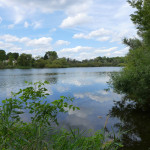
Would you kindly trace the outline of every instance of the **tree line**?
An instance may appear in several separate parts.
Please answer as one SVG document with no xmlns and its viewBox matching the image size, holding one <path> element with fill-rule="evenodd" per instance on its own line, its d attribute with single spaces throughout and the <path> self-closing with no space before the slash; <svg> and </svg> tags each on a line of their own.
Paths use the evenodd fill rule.
<svg viewBox="0 0 150 150">
<path fill-rule="evenodd" d="M 76 67 L 92 67 L 111 66 L 123 66 L 123 65 L 125 61 L 124 57 L 111 57 L 113 58 L 105 57 L 100 57 L 100 56 L 93 59 L 86 59 L 81 61 L 74 59 L 63 57 L 64 58 L 59 58 L 56 51 L 47 51 L 43 57 L 39 56 L 35 57 L 35 58 L 30 54 L 23 53 L 19 55 L 19 53 L 14 53 L 10 52 L 6 54 L 5 50 L 0 50 L 0 68 L 57 68 Z"/>
</svg>

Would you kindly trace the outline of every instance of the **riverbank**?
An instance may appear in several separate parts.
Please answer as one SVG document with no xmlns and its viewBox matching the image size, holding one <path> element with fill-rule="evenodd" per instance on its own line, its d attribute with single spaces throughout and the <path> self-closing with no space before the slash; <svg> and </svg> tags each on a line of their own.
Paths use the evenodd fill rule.
<svg viewBox="0 0 150 150">
<path fill-rule="evenodd" d="M 60 66 L 52 65 L 48 67 L 37 67 L 23 66 L 0 66 L 0 69 L 41 69 L 56 68 L 74 68 L 87 67 L 85 68 L 92 67 L 124 67 L 124 66 L 123 62 L 122 64 L 116 65 L 100 65 L 102 66 L 96 65 L 76 65 L 64 66 Z"/>
</svg>

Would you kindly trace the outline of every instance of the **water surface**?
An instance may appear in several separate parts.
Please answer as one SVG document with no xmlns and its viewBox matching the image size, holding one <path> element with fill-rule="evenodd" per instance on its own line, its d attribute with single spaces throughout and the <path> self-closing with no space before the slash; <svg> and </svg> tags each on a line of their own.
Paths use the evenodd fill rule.
<svg viewBox="0 0 150 150">
<path fill-rule="evenodd" d="M 105 123 L 106 118 L 109 113 L 110 116 L 107 126 L 107 130 L 111 130 L 112 127 L 116 133 L 120 130 L 120 128 L 126 131 L 131 130 L 123 136 L 122 140 L 125 145 L 124 149 L 130 150 L 141 150 L 148 149 L 150 146 L 149 142 L 150 136 L 150 114 L 143 114 L 143 113 L 133 109 L 130 105 L 125 104 L 122 100 L 125 96 L 114 93 L 112 89 L 106 92 L 108 86 L 107 82 L 109 81 L 110 77 L 109 78 L 110 73 L 119 71 L 122 69 L 119 67 L 96 67 L 90 68 L 74 68 L 52 69 L 6 69 L 0 70 L 0 101 L 11 96 L 11 91 L 17 92 L 21 88 L 26 88 L 24 81 L 35 82 L 48 80 L 51 83 L 47 87 L 51 95 L 47 98 L 48 101 L 52 101 L 59 98 L 61 96 L 69 96 L 75 98 L 74 105 L 80 107 L 80 111 L 71 111 L 66 115 L 60 114 L 58 118 L 59 120 L 60 126 L 84 129 L 92 129 L 97 130 L 103 128 Z M 119 102 L 115 104 L 114 101 Z M 28 116 L 25 118 L 28 119 Z"/>
<path fill-rule="evenodd" d="M 57 99 L 61 96 L 69 96 L 75 98 L 74 105 L 80 106 L 80 111 L 69 111 L 69 115 L 63 115 L 58 117 L 60 121 L 64 126 L 68 126 L 84 128 L 90 129 L 89 128 L 97 130 L 103 127 L 105 123 L 106 117 L 113 104 L 113 100 L 117 100 L 121 98 L 121 96 L 116 94 L 111 91 L 107 92 L 104 90 L 108 88 L 108 86 L 106 82 L 109 81 L 109 73 L 111 72 L 118 71 L 122 68 L 114 67 L 96 67 L 94 68 L 77 68 L 55 69 L 8 69 L 0 70 L 0 98 L 1 100 L 11 96 L 11 91 L 17 92 L 21 88 L 25 87 L 24 81 L 35 82 L 40 81 L 44 81 L 46 80 L 50 82 L 50 85 L 46 88 L 48 88 L 51 95 L 47 98 L 50 101 Z M 116 121 L 115 119 L 111 120 L 110 118 L 109 122 L 108 127 L 111 127 Z M 100 119 L 97 117 L 99 116 L 103 117 Z"/>
</svg>

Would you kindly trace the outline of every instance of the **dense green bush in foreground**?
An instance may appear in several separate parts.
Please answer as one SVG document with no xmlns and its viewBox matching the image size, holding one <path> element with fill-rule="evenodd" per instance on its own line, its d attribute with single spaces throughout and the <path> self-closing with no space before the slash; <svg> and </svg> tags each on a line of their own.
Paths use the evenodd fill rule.
<svg viewBox="0 0 150 150">
<path fill-rule="evenodd" d="M 91 136 L 86 136 L 88 133 L 88 131 L 84 131 L 74 130 L 70 129 L 70 131 L 63 129 L 56 130 L 50 123 L 54 123 L 58 124 L 57 119 L 57 114 L 60 112 L 68 112 L 65 110 L 73 109 L 74 111 L 80 109 L 68 103 L 72 102 L 72 98 L 62 97 L 58 100 L 52 102 L 48 102 L 44 100 L 48 94 L 47 95 L 47 90 L 44 86 L 47 82 L 42 83 L 38 82 L 33 84 L 29 83 L 28 87 L 24 89 L 20 89 L 19 93 L 12 93 L 12 98 L 7 99 L 2 101 L 2 106 L 0 106 L 0 149 L 5 150 L 14 150 L 12 149 L 19 150 L 54 150 L 88 150 L 86 149 L 93 150 L 113 150 L 117 149 L 123 145 L 118 143 L 118 139 L 114 137 L 116 136 L 111 137 L 105 130 L 101 130 L 96 132 Z M 31 122 L 26 122 L 21 120 L 25 114 L 31 117 Z"/>
</svg>

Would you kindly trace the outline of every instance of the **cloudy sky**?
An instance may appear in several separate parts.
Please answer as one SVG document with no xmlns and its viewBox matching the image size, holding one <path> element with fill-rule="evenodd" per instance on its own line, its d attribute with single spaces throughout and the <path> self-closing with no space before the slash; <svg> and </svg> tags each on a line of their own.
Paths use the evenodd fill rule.
<svg viewBox="0 0 150 150">
<path fill-rule="evenodd" d="M 123 46 L 121 40 L 125 37 L 135 37 L 136 35 L 135 27 L 130 20 L 130 14 L 134 11 L 128 4 L 125 0 L 0 0 L 0 49 L 4 49 L 7 53 L 8 52 L 30 53 L 34 56 L 43 56 L 46 51 L 57 51 L 59 57 L 67 57 L 74 58 L 79 60 L 92 58 L 100 56 L 114 57 L 115 56 L 124 56 L 128 51 L 128 47 Z"/>
</svg>

